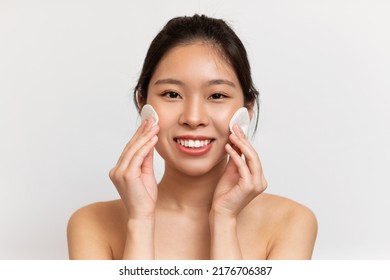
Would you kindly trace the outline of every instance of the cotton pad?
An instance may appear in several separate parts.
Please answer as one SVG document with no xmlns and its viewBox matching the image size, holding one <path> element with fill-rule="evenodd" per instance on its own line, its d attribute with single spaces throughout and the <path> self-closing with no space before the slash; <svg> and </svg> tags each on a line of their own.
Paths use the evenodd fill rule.
<svg viewBox="0 0 390 280">
<path fill-rule="evenodd" d="M 233 128 L 234 124 L 238 124 L 244 132 L 246 136 L 247 136 L 249 132 L 250 120 L 249 112 L 248 112 L 247 108 L 243 107 L 241 107 L 241 108 L 237 110 L 231 119 L 229 125 L 230 130 L 232 134 L 236 134 L 233 132 Z"/>
<path fill-rule="evenodd" d="M 159 118 L 156 112 L 153 107 L 149 104 L 145 104 L 142 109 L 141 112 L 141 122 L 142 122 L 147 119 L 151 118 L 155 120 L 155 123 L 152 125 L 154 126 L 158 124 Z"/>
</svg>

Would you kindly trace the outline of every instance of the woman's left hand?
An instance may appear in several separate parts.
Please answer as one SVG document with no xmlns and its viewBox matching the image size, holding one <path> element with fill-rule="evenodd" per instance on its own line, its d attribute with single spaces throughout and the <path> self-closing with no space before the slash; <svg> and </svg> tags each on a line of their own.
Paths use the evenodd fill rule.
<svg viewBox="0 0 390 280">
<path fill-rule="evenodd" d="M 236 135 L 232 134 L 228 137 L 234 146 L 234 149 L 230 144 L 226 144 L 225 148 L 230 157 L 225 170 L 217 185 L 213 199 L 212 210 L 216 213 L 236 217 L 241 210 L 251 201 L 265 190 L 268 184 L 264 176 L 260 160 L 258 154 L 248 140 L 240 127 L 236 124 L 233 128 Z M 245 159 L 240 156 L 243 154 Z"/>
</svg>

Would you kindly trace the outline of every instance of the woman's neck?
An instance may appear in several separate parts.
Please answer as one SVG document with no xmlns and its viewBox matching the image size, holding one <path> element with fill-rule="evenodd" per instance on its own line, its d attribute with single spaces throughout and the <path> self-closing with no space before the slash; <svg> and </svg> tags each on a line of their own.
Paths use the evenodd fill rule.
<svg viewBox="0 0 390 280">
<path fill-rule="evenodd" d="M 199 176 L 190 176 L 179 171 L 167 165 L 165 167 L 165 171 L 158 187 L 158 203 L 161 207 L 173 209 L 185 212 L 200 213 L 209 213 L 213 198 L 215 188 L 226 167 L 226 161 L 223 160 L 207 173 Z"/>
</svg>

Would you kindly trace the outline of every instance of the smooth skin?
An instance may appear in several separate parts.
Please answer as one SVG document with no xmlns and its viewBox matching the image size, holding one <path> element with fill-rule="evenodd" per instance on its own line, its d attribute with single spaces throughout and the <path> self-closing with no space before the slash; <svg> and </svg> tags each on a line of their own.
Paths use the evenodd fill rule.
<svg viewBox="0 0 390 280">
<path fill-rule="evenodd" d="M 265 178 L 259 156 L 238 125 L 233 126 L 235 134 L 230 134 L 228 126 L 231 117 L 237 109 L 243 106 L 243 94 L 236 75 L 231 67 L 212 46 L 206 43 L 199 42 L 172 48 L 160 62 L 150 82 L 147 102 L 153 106 L 159 115 L 160 123 L 153 127 L 154 121 L 150 119 L 143 122 L 124 149 L 116 165 L 109 174 L 121 198 L 114 201 L 95 203 L 82 208 L 73 214 L 68 224 L 69 259 L 311 259 L 317 232 L 316 218 L 309 209 L 288 199 L 265 193 L 268 184 Z M 186 154 L 179 150 L 175 139 L 186 135 L 201 135 L 213 139 L 211 149 L 205 155 L 195 156 Z M 155 148 L 165 160 L 165 171 L 160 183 L 156 181 L 153 168 L 153 155 Z M 251 116 L 253 115 L 252 105 L 247 105 Z"/>
</svg>

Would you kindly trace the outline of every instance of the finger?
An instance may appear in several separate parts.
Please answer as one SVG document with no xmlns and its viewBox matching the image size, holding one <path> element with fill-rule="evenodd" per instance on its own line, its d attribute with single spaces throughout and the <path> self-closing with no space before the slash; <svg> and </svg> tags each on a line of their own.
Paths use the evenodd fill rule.
<svg viewBox="0 0 390 280">
<path fill-rule="evenodd" d="M 147 128 L 148 124 L 148 120 L 145 120 L 145 121 L 141 123 L 140 127 L 137 129 L 135 133 L 132 137 L 128 142 L 122 151 L 122 152 L 118 160 L 117 165 L 120 163 L 124 155 L 127 151 L 129 148 Z"/>
<path fill-rule="evenodd" d="M 252 146 L 249 140 L 248 140 L 246 135 L 242 129 L 238 124 L 236 124 L 233 126 L 233 130 L 235 133 L 236 134 L 232 134 L 236 136 L 243 141 L 244 144 L 248 146 Z"/>
<path fill-rule="evenodd" d="M 159 128 L 160 127 L 156 126 L 147 131 L 146 131 L 141 135 L 138 138 L 128 149 L 124 154 L 122 160 L 120 164 L 122 168 L 127 168 L 131 160 L 135 154 L 139 150 L 150 141 L 153 137 L 157 135 Z"/>
<path fill-rule="evenodd" d="M 145 157 L 142 165 L 141 168 L 142 173 L 149 174 L 154 174 L 154 167 L 153 162 L 154 150 L 153 147 Z M 150 140 L 153 141 L 154 141 L 153 138 Z M 155 137 L 157 137 L 156 135 Z"/>
<path fill-rule="evenodd" d="M 242 178 L 245 180 L 249 180 L 251 176 L 250 170 L 249 169 L 246 163 L 242 158 L 237 152 L 238 151 L 234 150 L 230 144 L 226 144 L 225 147 L 226 150 L 230 157 L 230 160 L 232 160 L 236 166 L 241 178 Z"/>
<path fill-rule="evenodd" d="M 132 137 L 125 147 L 122 153 L 126 152 L 141 135 L 152 128 L 153 124 L 153 121 L 150 119 L 146 119 L 136 131 L 136 132 Z"/>
<path fill-rule="evenodd" d="M 229 155 L 226 168 L 227 172 L 231 172 L 236 173 L 238 172 L 237 168 L 234 162 L 230 156 Z M 242 153 L 239 149 L 239 148 L 234 145 L 230 142 L 229 145 L 235 150 L 237 154 L 241 157 Z"/>
<path fill-rule="evenodd" d="M 151 160 L 151 153 L 153 153 L 153 149 L 159 138 L 155 135 L 137 151 L 131 159 L 129 165 L 127 169 L 127 172 L 134 174 L 136 177 L 140 175 L 146 158 L 148 157 L 148 160 L 144 168 L 148 168 L 149 172 L 153 171 L 153 166 L 152 168 L 153 163 Z"/>
<path fill-rule="evenodd" d="M 155 136 L 156 136 L 159 130 L 159 126 L 154 126 L 149 130 L 145 130 L 143 134 L 142 134 L 133 142 L 131 146 L 129 146 L 127 150 L 122 154 L 120 161 L 118 165 L 121 170 L 126 169 L 135 153 L 145 145 L 151 139 Z"/>
<path fill-rule="evenodd" d="M 239 172 L 238 171 L 237 167 L 234 162 L 232 158 L 231 159 L 231 155 L 230 157 L 229 155 L 227 164 L 225 168 L 225 173 L 231 174 L 235 174 Z M 232 147 L 233 149 L 235 148 L 233 147 Z"/>
<path fill-rule="evenodd" d="M 241 156 L 242 156 L 242 153 L 240 149 L 232 143 L 231 144 L 232 148 Z"/>
<path fill-rule="evenodd" d="M 258 174 L 262 175 L 263 171 L 259 156 L 258 155 L 256 151 L 253 147 L 253 146 L 247 143 L 244 139 L 232 134 L 231 136 L 230 134 L 230 139 L 235 146 L 240 150 L 245 157 L 245 161 L 246 161 L 250 170 L 251 174 Z"/>
</svg>

